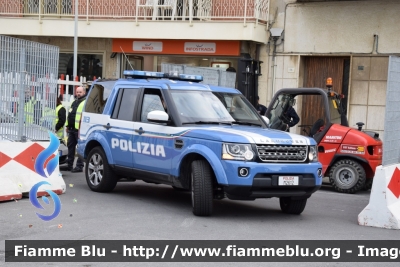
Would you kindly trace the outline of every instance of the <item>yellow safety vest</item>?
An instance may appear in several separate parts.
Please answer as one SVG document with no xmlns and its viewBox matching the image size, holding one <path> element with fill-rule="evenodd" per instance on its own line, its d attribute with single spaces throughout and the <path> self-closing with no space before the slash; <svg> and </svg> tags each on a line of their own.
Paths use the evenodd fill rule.
<svg viewBox="0 0 400 267">
<path fill-rule="evenodd" d="M 56 133 L 57 136 L 62 139 L 64 138 L 64 124 Z M 59 119 L 58 117 L 58 113 L 63 106 L 61 104 L 56 107 L 56 117 L 54 125 L 54 128 L 57 123 L 58 123 Z"/>
<path fill-rule="evenodd" d="M 84 104 L 86 100 L 85 100 L 81 102 L 78 107 L 76 112 L 75 119 L 75 129 L 79 129 L 79 124 L 81 117 L 84 105 Z"/>
<path fill-rule="evenodd" d="M 54 109 L 53 109 L 49 107 L 44 107 L 43 111 L 42 112 L 42 116 L 40 120 L 40 124 L 41 126 L 49 129 L 50 130 L 54 128 L 54 120 L 55 118 L 54 113 Z"/>
<path fill-rule="evenodd" d="M 25 122 L 27 124 L 32 124 L 34 120 L 34 109 L 35 101 L 34 99 L 30 99 L 29 101 L 24 104 Z"/>
</svg>

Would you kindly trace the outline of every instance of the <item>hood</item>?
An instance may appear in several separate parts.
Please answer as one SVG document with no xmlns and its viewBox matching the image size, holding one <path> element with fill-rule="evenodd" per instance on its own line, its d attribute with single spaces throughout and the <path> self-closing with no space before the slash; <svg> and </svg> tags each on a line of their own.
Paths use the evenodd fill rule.
<svg viewBox="0 0 400 267">
<path fill-rule="evenodd" d="M 266 144 L 298 145 L 317 145 L 314 139 L 300 135 L 290 133 L 277 130 L 265 129 L 259 127 L 243 126 L 233 125 L 235 126 L 199 127 L 193 128 L 187 131 L 184 135 L 186 137 L 224 142 L 241 143 Z"/>
</svg>

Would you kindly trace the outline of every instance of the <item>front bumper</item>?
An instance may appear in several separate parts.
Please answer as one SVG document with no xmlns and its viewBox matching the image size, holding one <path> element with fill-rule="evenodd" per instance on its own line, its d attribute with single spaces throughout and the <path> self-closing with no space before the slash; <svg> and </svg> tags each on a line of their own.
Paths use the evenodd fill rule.
<svg viewBox="0 0 400 267">
<path fill-rule="evenodd" d="M 294 199 L 300 199 L 309 198 L 311 194 L 318 190 L 322 185 L 311 185 L 311 181 L 303 180 L 299 180 L 300 184 L 297 186 L 287 187 L 267 185 L 260 185 L 260 181 L 255 181 L 255 186 L 224 186 L 224 191 L 226 195 L 229 199 L 236 200 L 254 200 L 258 198 L 286 197 Z M 265 179 L 261 184 L 273 184 L 277 179 L 273 178 L 271 179 Z"/>
<path fill-rule="evenodd" d="M 77 157 L 79 158 L 84 162 L 86 162 L 86 160 L 83 155 L 82 155 L 79 153 L 77 153 Z"/>
<path fill-rule="evenodd" d="M 228 180 L 228 184 L 221 184 L 227 197 L 231 199 L 244 200 L 246 199 L 251 200 L 258 198 L 284 197 L 299 198 L 307 198 L 321 187 L 322 181 L 322 166 L 319 162 L 309 163 L 295 163 L 291 164 L 273 163 L 265 163 L 234 161 L 224 161 L 224 168 Z M 298 185 L 279 185 L 279 176 L 298 176 Z M 245 176 L 239 171 L 245 168 L 248 170 L 248 174 Z"/>
</svg>

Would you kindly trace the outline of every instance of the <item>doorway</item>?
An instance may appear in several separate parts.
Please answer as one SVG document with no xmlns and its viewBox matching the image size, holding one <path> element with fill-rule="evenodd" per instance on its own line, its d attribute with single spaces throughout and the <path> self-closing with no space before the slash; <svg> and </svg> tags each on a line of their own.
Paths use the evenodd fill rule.
<svg viewBox="0 0 400 267">
<path fill-rule="evenodd" d="M 350 57 L 304 57 L 304 87 L 316 87 L 326 89 L 326 78 L 331 77 L 333 81 L 333 85 L 332 90 L 340 94 L 344 94 L 344 102 L 343 100 L 344 107 L 347 107 L 350 67 Z M 302 103 L 301 115 L 300 120 L 302 124 L 312 125 L 318 118 L 324 118 L 324 109 L 315 107 L 322 107 L 323 103 L 321 98 L 316 96 L 303 96 L 301 101 Z"/>
</svg>

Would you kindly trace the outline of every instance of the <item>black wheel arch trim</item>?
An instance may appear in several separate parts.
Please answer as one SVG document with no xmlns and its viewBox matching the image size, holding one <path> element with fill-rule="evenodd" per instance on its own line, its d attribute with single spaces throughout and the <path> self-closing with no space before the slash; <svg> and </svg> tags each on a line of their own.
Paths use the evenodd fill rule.
<svg viewBox="0 0 400 267">
<path fill-rule="evenodd" d="M 353 159 L 369 165 L 369 161 L 361 157 L 353 155 L 345 154 L 341 154 L 339 155 L 335 155 L 331 161 L 329 166 L 333 166 L 334 163 L 340 159 L 345 158 Z"/>
</svg>

